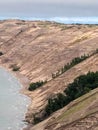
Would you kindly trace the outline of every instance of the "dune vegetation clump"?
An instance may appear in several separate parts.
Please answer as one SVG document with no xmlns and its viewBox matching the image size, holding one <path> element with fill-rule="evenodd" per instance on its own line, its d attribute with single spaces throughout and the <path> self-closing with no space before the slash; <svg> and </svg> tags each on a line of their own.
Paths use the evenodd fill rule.
<svg viewBox="0 0 98 130">
<path fill-rule="evenodd" d="M 47 81 L 37 81 L 39 82 L 32 83 L 30 84 L 28 90 L 31 91 L 32 91 L 44 85 Z"/>
<path fill-rule="evenodd" d="M 0 51 L 0 56 L 4 55 L 2 54 L 4 53 Z"/>
<path fill-rule="evenodd" d="M 60 110 L 58 109 L 62 108 L 68 104 L 72 101 L 85 94 L 94 89 L 98 87 L 98 71 L 96 72 L 89 72 L 85 75 L 82 75 L 76 78 L 73 83 L 69 84 L 67 88 L 68 89 L 65 89 L 63 93 L 61 93 L 57 94 L 54 98 L 50 98 L 48 101 L 48 103 L 45 109 L 46 115 L 49 116 L 49 115 L 57 110 Z"/>
<path fill-rule="evenodd" d="M 74 66 L 85 60 L 91 56 L 87 55 L 84 54 L 84 55 L 80 57 L 76 57 L 69 63 L 68 63 L 65 65 L 59 70 L 55 73 L 52 73 L 52 78 L 55 78 L 62 74 Z"/>
<path fill-rule="evenodd" d="M 60 69 L 56 72 L 54 73 L 52 73 L 52 79 L 55 78 L 64 73 L 68 70 L 75 66 L 76 65 L 80 63 L 88 58 L 89 58 L 94 55 L 98 53 L 98 49 L 97 48 L 94 52 L 89 55 L 90 54 L 86 55 L 85 54 L 79 57 L 75 57 L 74 60 L 73 58 L 71 62 L 66 64 Z"/>
<path fill-rule="evenodd" d="M 12 70 L 15 71 L 19 71 L 20 67 L 16 65 L 12 65 Z"/>
</svg>

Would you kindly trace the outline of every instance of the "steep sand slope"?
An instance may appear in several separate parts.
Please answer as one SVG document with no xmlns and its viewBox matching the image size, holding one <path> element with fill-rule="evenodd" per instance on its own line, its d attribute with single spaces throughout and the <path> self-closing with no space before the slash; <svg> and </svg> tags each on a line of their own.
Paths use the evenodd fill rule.
<svg viewBox="0 0 98 130">
<path fill-rule="evenodd" d="M 29 121 L 32 121 L 32 113 L 36 113 L 36 112 L 40 113 L 44 108 L 47 102 L 47 99 L 51 96 L 59 92 L 62 92 L 69 83 L 73 81 L 76 77 L 89 71 L 96 71 L 98 67 L 98 56 L 97 54 L 91 57 L 79 64 L 75 66 L 66 72 L 55 79 L 51 79 L 52 77 L 51 75 L 59 69 L 64 65 L 68 63 L 75 57 L 80 56 L 86 54 L 90 54 L 95 51 L 98 47 L 98 26 L 92 25 L 93 26 L 87 25 L 65 25 L 52 22 L 30 21 L 10 20 L 0 21 L 0 50 L 5 54 L 2 56 L 0 56 L 0 65 L 4 66 L 10 70 L 12 70 L 11 66 L 15 64 L 21 68 L 18 72 L 14 72 L 18 75 L 18 77 L 22 79 L 24 84 L 28 85 L 28 83 L 37 81 L 42 80 L 50 80 L 52 81 L 47 82 L 44 86 L 34 91 L 34 92 L 25 91 L 23 92 L 32 98 L 32 102 L 28 112 L 27 119 L 29 119 Z M 38 127 L 37 126 L 37 130 L 40 128 Z"/>
<path fill-rule="evenodd" d="M 0 24 L 0 46 L 1 50 L 6 54 L 2 56 L 1 61 L 2 65 L 7 63 L 8 67 L 13 64 L 16 64 L 20 66 L 20 73 L 24 75 L 30 79 L 30 81 L 37 81 L 41 79 L 50 79 L 51 77 L 51 73 L 55 72 L 65 64 L 69 62 L 70 62 L 70 60 L 77 56 L 79 56 L 85 53 L 89 53 L 97 48 L 98 46 L 97 42 L 98 38 L 98 27 L 92 27 L 80 25 L 73 25 L 75 26 L 70 25 L 69 28 L 65 26 L 69 26 L 67 25 L 63 25 L 64 27 L 58 24 L 56 25 L 51 23 L 39 22 L 26 22 L 22 21 L 8 20 L 10 21 L 5 21 Z"/>
</svg>

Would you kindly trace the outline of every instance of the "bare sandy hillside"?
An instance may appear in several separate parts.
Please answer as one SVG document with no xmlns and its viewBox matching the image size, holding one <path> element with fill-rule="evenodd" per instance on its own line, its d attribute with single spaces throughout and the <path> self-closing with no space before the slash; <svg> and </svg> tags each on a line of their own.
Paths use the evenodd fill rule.
<svg viewBox="0 0 98 130">
<path fill-rule="evenodd" d="M 10 20 L 6 20 L 4 21 L 0 21 L 0 52 L 4 53 L 0 58 L 0 65 L 1 65 L 12 71 L 12 66 L 17 66 L 20 68 L 18 72 L 13 72 L 18 75 L 18 78 L 21 78 L 23 83 L 27 85 L 31 82 L 35 82 L 41 80 L 46 80 L 48 81 L 45 85 L 38 89 L 32 92 L 27 91 L 29 90 L 24 90 L 24 93 L 31 97 L 32 101 L 30 106 L 28 110 L 27 119 L 28 121 L 32 122 L 32 115 L 35 113 L 39 113 L 43 111 L 47 102 L 48 98 L 59 92 L 62 92 L 67 86 L 70 83 L 78 76 L 86 73 L 89 71 L 98 71 L 98 53 L 88 58 L 84 61 L 76 65 L 61 75 L 54 79 L 52 79 L 52 74 L 59 70 L 63 66 L 68 63 L 74 58 L 86 54 L 86 55 L 91 54 L 98 48 L 98 25 L 66 25 L 53 22 L 30 21 Z M 32 130 L 80 130 L 80 126 L 82 130 L 94 130 L 96 125 L 96 128 L 97 129 L 96 121 L 97 120 L 97 115 L 92 115 L 97 113 L 87 113 L 86 112 L 95 105 L 96 105 L 98 94 L 97 96 L 97 90 L 93 92 L 96 93 L 93 97 L 92 93 L 88 95 L 88 98 L 82 99 L 73 102 L 74 105 L 77 101 L 75 108 L 71 105 L 64 108 L 56 113 L 51 117 L 30 129 Z M 91 126 L 87 128 L 82 127 L 85 123 L 90 124 L 94 117 L 94 122 L 95 124 Z M 78 118 L 75 114 L 83 115 Z M 86 100 L 90 107 L 82 104 L 86 104 Z M 75 111 L 76 112 L 69 115 L 69 113 Z M 80 110 L 83 106 L 83 112 Z M 68 118 L 64 118 L 67 114 Z M 64 116 L 63 120 L 60 118 Z M 68 110 L 69 106 L 72 107 Z M 92 96 L 95 100 L 93 101 Z M 78 105 L 80 102 L 80 107 Z M 78 112 L 78 107 L 80 108 Z M 97 109 L 97 106 L 94 107 Z M 85 99 L 85 103 L 84 102 Z"/>
</svg>

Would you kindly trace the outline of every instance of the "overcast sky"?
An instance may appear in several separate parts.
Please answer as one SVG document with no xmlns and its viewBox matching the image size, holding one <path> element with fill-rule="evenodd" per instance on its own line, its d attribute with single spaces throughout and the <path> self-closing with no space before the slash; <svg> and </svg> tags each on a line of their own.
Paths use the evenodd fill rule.
<svg viewBox="0 0 98 130">
<path fill-rule="evenodd" d="M 98 16 L 98 0 L 0 0 L 0 16 L 3 17 L 8 17 L 12 18 L 13 17 L 28 18 L 32 17 L 33 18 L 43 18 L 60 17 L 94 17 Z"/>
</svg>

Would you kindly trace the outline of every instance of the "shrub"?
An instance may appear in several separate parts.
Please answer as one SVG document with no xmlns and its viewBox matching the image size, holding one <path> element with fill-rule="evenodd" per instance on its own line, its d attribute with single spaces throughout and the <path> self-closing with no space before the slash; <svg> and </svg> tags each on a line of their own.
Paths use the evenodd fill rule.
<svg viewBox="0 0 98 130">
<path fill-rule="evenodd" d="M 31 83 L 28 89 L 28 90 L 32 91 L 44 85 L 47 81 L 38 81 L 40 82 L 32 83 Z"/>
<path fill-rule="evenodd" d="M 85 60 L 89 57 L 91 56 L 88 55 L 84 55 L 80 57 L 76 57 L 69 63 L 68 63 L 65 65 L 59 70 L 55 73 L 52 73 L 52 78 L 55 78 L 62 74 L 74 66 Z"/>
<path fill-rule="evenodd" d="M 0 51 L 0 56 L 4 55 L 2 54 L 4 53 Z"/>
<path fill-rule="evenodd" d="M 90 57 L 98 53 L 98 49 L 96 49 L 93 53 L 89 55 L 85 55 L 85 54 L 80 57 L 76 57 L 73 59 L 72 60 L 70 63 L 68 63 L 65 65 L 60 69 L 56 72 L 54 73 L 52 73 L 52 79 L 57 77 L 65 72 L 71 68 L 85 60 Z"/>
<path fill-rule="evenodd" d="M 14 65 L 12 70 L 15 71 L 19 71 L 20 67 L 15 65 L 15 67 Z"/>
<path fill-rule="evenodd" d="M 36 116 L 36 115 L 33 116 L 34 120 L 33 119 L 34 123 L 35 124 L 36 124 L 40 122 L 41 122 L 41 118 Z"/>
</svg>

